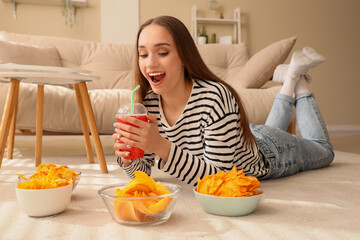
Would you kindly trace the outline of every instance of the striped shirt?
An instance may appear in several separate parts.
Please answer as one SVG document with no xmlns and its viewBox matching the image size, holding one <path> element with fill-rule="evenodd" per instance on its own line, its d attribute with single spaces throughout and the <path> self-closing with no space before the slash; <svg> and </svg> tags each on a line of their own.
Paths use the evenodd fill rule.
<svg viewBox="0 0 360 240">
<path fill-rule="evenodd" d="M 167 162 L 164 161 L 152 153 L 145 153 L 144 159 L 134 159 L 132 165 L 123 168 L 125 172 L 130 178 L 134 177 L 133 173 L 136 171 L 143 171 L 150 175 L 152 166 L 156 165 L 161 170 L 189 184 L 196 185 L 198 178 L 202 179 L 206 175 L 213 174 L 220 171 L 230 171 L 235 164 L 238 170 L 243 169 L 246 174 L 258 177 L 263 176 L 267 171 L 262 156 L 259 152 L 258 147 L 246 148 L 244 144 L 243 132 L 240 128 L 240 117 L 238 105 L 232 93 L 222 84 L 218 82 L 201 80 L 193 80 L 193 86 L 191 95 L 184 109 L 182 114 L 173 126 L 169 126 L 164 116 L 161 105 L 161 100 L 160 96 L 151 91 L 145 98 L 143 102 L 149 112 L 157 117 L 159 131 L 162 137 L 168 139 L 171 143 L 171 147 Z"/>
</svg>

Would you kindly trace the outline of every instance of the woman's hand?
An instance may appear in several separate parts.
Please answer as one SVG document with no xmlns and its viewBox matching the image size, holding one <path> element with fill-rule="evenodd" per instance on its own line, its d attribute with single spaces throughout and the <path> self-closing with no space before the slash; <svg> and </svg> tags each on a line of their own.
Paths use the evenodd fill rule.
<svg viewBox="0 0 360 240">
<path fill-rule="evenodd" d="M 131 146 L 124 144 L 126 143 L 120 142 L 120 135 L 116 132 L 118 131 L 116 127 L 115 129 L 115 133 L 112 136 L 112 137 L 115 141 L 114 145 L 115 153 L 116 156 L 120 157 L 123 164 L 126 167 L 132 164 L 132 159 L 125 159 L 125 157 L 129 155 L 129 152 L 125 150 L 131 148 Z"/>
<path fill-rule="evenodd" d="M 121 121 L 129 123 L 135 126 L 133 126 L 123 123 L 118 122 L 114 124 L 116 126 L 115 131 L 117 132 L 113 134 L 113 139 L 117 141 L 114 145 L 115 155 L 120 157 L 125 166 L 129 166 L 132 161 L 128 159 L 125 159 L 127 153 L 126 149 L 133 147 L 137 147 L 147 152 L 155 153 L 166 162 L 170 149 L 171 143 L 160 135 L 158 128 L 156 116 L 154 115 L 147 115 L 149 121 L 145 122 L 130 116 L 119 116 Z"/>
</svg>

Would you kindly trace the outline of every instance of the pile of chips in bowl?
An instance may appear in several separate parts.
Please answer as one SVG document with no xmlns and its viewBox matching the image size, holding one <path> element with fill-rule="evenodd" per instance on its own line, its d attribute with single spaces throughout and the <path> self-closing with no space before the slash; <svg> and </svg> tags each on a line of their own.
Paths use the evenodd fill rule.
<svg viewBox="0 0 360 240">
<path fill-rule="evenodd" d="M 18 174 L 21 181 L 18 182 L 17 187 L 20 189 L 42 189 L 55 188 L 65 186 L 74 183 L 78 179 L 79 175 L 74 169 L 69 169 L 67 165 L 63 165 L 57 166 L 53 164 L 41 164 L 36 168 L 36 173 L 27 178 L 20 174 Z"/>
<path fill-rule="evenodd" d="M 261 186 L 259 181 L 256 177 L 250 176 L 245 176 L 244 172 L 241 170 L 238 171 L 235 165 L 230 172 L 218 172 L 218 173 L 205 176 L 203 179 L 198 179 L 198 184 L 195 190 L 200 193 L 214 196 L 225 197 L 245 197 L 257 195 L 262 193 L 262 191 L 258 190 Z"/>
</svg>

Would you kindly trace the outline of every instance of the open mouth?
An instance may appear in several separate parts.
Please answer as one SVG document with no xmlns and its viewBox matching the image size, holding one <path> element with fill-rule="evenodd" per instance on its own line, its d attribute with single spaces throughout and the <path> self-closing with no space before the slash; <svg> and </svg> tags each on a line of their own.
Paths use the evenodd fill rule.
<svg viewBox="0 0 360 240">
<path fill-rule="evenodd" d="M 162 81 L 165 76 L 165 73 L 163 72 L 158 72 L 154 73 L 150 73 L 148 74 L 150 78 L 153 83 L 158 83 Z"/>
</svg>

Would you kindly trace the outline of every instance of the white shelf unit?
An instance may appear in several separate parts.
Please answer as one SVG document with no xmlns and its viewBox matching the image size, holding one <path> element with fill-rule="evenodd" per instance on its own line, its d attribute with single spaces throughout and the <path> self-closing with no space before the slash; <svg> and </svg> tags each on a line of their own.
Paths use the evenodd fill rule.
<svg viewBox="0 0 360 240">
<path fill-rule="evenodd" d="M 238 44 L 239 43 L 241 42 L 241 31 L 240 12 L 240 8 L 238 8 L 234 9 L 234 18 L 232 19 L 228 19 L 206 18 L 201 18 L 197 16 L 197 8 L 195 4 L 191 9 L 191 33 L 193 38 L 196 43 L 197 41 L 197 33 L 198 25 L 233 25 L 233 35 L 234 43 Z"/>
<path fill-rule="evenodd" d="M 23 4 L 21 3 L 28 4 L 35 4 L 54 5 L 59 5 L 59 7 L 62 3 L 61 0 L 1 0 L 4 2 L 12 3 L 13 9 L 13 16 L 15 21 L 17 17 L 17 15 L 16 8 L 17 4 Z M 78 8 L 82 8 L 87 7 L 87 0 L 71 0 L 71 4 L 73 9 L 72 14 L 73 14 L 72 17 L 74 23 L 75 21 L 75 9 Z"/>
<path fill-rule="evenodd" d="M 36 4 L 56 5 L 60 5 L 61 4 L 61 0 L 1 0 L 4 2 L 9 2 L 17 4 L 19 3 Z M 71 0 L 71 3 L 76 7 L 86 7 L 87 5 L 87 0 Z"/>
</svg>

